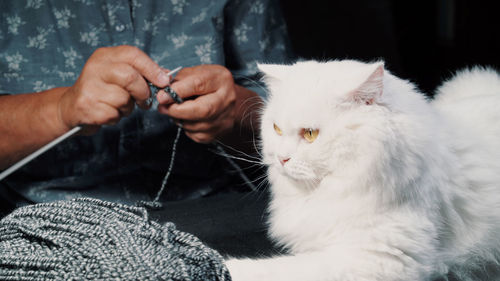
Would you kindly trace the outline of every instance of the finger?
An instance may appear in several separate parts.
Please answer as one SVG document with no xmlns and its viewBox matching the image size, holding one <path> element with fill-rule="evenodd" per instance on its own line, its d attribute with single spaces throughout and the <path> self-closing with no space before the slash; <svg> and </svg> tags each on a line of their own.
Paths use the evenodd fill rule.
<svg viewBox="0 0 500 281">
<path fill-rule="evenodd" d="M 217 107 L 215 104 L 211 105 L 203 104 L 201 107 L 198 103 L 200 102 L 198 97 L 196 100 L 188 100 L 181 104 L 176 104 L 176 103 L 165 105 L 159 105 L 158 109 L 160 113 L 168 115 L 174 118 L 195 121 L 199 121 L 208 119 L 212 119 L 214 115 L 216 116 Z"/>
<path fill-rule="evenodd" d="M 206 133 L 216 137 L 229 131 L 233 129 L 235 124 L 234 123 L 234 119 L 224 117 L 214 121 L 211 120 L 198 122 L 188 121 L 183 120 L 182 125 L 183 129 L 190 132 L 195 133 Z"/>
<path fill-rule="evenodd" d="M 182 69 L 176 77 L 176 81 L 170 86 L 181 98 L 185 99 L 194 96 L 204 95 L 215 92 L 220 86 L 220 80 L 226 78 L 220 76 L 224 76 L 225 72 L 220 70 L 220 67 L 208 66 L 200 66 L 196 67 Z M 226 72 L 230 75 L 229 71 Z"/>
<path fill-rule="evenodd" d="M 163 90 L 160 90 L 157 94 L 157 100 L 160 105 L 169 105 L 175 103 L 175 102 L 171 96 Z"/>
<path fill-rule="evenodd" d="M 181 124 L 182 124 L 183 129 L 195 133 L 195 132 L 204 133 L 210 132 L 215 130 L 218 126 L 213 122 L 207 121 L 197 122 L 185 120 L 182 120 L 182 122 L 176 120 L 179 120 L 175 118 L 174 122 Z"/>
<path fill-rule="evenodd" d="M 170 81 L 170 78 L 164 70 L 147 55 L 138 48 L 131 46 L 118 46 L 116 47 L 111 47 L 114 54 L 111 61 L 118 62 L 122 62 L 126 63 L 130 65 L 134 68 L 143 76 L 149 81 L 155 85 L 159 87 L 164 87 L 168 85 Z"/>
<path fill-rule="evenodd" d="M 213 142 L 216 138 L 216 134 L 211 132 L 194 132 L 186 131 L 185 129 L 185 133 L 189 138 L 198 143 L 209 143 Z"/>
<path fill-rule="evenodd" d="M 214 119 L 231 107 L 227 104 L 231 102 L 231 99 L 225 99 L 223 94 L 216 92 L 216 93 L 200 96 L 193 100 L 188 100 L 181 104 L 171 104 L 170 106 L 166 107 L 164 113 L 178 119 L 197 121 L 198 120 L 205 120 Z"/>
<path fill-rule="evenodd" d="M 129 102 L 126 104 L 118 108 L 122 116 L 129 116 L 133 111 L 135 107 L 135 103 L 133 99 L 129 99 Z"/>
<path fill-rule="evenodd" d="M 110 66 L 109 70 L 104 72 L 102 75 L 102 79 L 107 83 L 114 84 L 119 86 L 127 91 L 135 100 L 140 107 L 147 108 L 148 106 L 147 101 L 151 95 L 149 87 L 147 83 L 142 76 L 136 69 L 129 65 L 125 63 L 115 63 Z"/>
<path fill-rule="evenodd" d="M 90 112 L 87 112 L 86 116 L 78 123 L 85 125 L 97 126 L 106 125 L 113 125 L 117 123 L 121 119 L 122 115 L 120 111 L 115 107 L 109 105 L 105 103 L 97 103 Z"/>
<path fill-rule="evenodd" d="M 98 97 L 98 102 L 103 103 L 118 110 L 129 108 L 131 101 L 133 106 L 134 99 L 131 94 L 125 89 L 115 84 L 106 84 L 98 88 L 102 91 Z"/>
</svg>

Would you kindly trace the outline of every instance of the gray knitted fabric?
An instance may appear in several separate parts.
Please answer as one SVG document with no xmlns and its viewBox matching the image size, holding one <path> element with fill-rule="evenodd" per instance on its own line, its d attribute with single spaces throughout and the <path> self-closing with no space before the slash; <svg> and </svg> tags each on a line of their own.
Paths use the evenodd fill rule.
<svg viewBox="0 0 500 281">
<path fill-rule="evenodd" d="M 146 209 L 102 201 L 95 199 L 85 198 L 40 204 L 19 208 L 0 221 L 0 280 L 226 280 L 231 281 L 230 276 L 219 253 L 209 248 L 194 236 L 177 230 L 172 223 L 160 224 L 149 220 Z"/>
</svg>

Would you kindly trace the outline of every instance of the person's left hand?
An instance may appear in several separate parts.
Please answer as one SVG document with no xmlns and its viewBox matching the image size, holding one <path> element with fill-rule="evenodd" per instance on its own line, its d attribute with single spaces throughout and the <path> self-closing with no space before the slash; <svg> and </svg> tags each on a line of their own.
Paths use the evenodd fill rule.
<svg viewBox="0 0 500 281">
<path fill-rule="evenodd" d="M 185 100 L 182 104 L 176 104 L 168 94 L 162 91 L 158 94 L 157 98 L 160 105 L 158 109 L 160 113 L 169 115 L 182 125 L 185 131 L 187 136 L 197 142 L 204 143 L 208 143 L 229 132 L 234 126 L 238 118 L 241 109 L 237 108 L 238 100 L 238 86 L 234 84 L 234 80 L 230 71 L 224 67 L 219 65 L 201 65 L 196 67 L 185 68 L 180 71 L 171 85 L 171 87 L 181 98 Z"/>
</svg>

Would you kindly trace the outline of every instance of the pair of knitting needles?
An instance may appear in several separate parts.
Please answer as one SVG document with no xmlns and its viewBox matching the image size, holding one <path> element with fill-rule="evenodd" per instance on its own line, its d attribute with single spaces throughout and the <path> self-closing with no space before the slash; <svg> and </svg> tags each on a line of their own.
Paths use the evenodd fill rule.
<svg viewBox="0 0 500 281">
<path fill-rule="evenodd" d="M 19 161 L 7 169 L 0 173 L 0 181 L 2 180 L 29 162 L 58 144 L 81 130 L 82 126 L 81 125 L 75 127 L 69 131 L 45 145 L 29 155 Z M 149 83 L 150 87 L 154 88 L 154 92 L 150 98 L 150 99 L 155 98 L 157 93 L 161 90 L 163 90 L 169 94 L 176 103 L 182 103 L 182 100 L 170 87 L 160 88 L 156 86 Z M 169 76 L 173 75 L 183 67 L 178 67 L 166 74 Z"/>
</svg>

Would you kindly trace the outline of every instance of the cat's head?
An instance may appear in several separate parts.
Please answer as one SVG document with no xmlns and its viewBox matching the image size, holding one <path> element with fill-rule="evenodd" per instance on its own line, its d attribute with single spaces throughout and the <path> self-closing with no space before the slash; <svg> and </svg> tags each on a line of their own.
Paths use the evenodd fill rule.
<svg viewBox="0 0 500 281">
<path fill-rule="evenodd" d="M 325 62 L 307 61 L 289 65 L 278 65 L 262 64 L 258 66 L 265 75 L 265 80 L 269 90 L 269 98 L 262 119 L 261 131 L 263 143 L 263 160 L 273 172 L 297 181 L 314 184 L 333 172 L 341 176 L 349 176 L 355 166 L 370 165 L 362 158 L 376 148 L 379 142 L 368 143 L 381 133 L 376 129 L 383 125 L 385 108 L 382 104 L 384 88 L 384 67 L 382 62 L 367 64 L 355 61 L 335 61 Z"/>
</svg>

